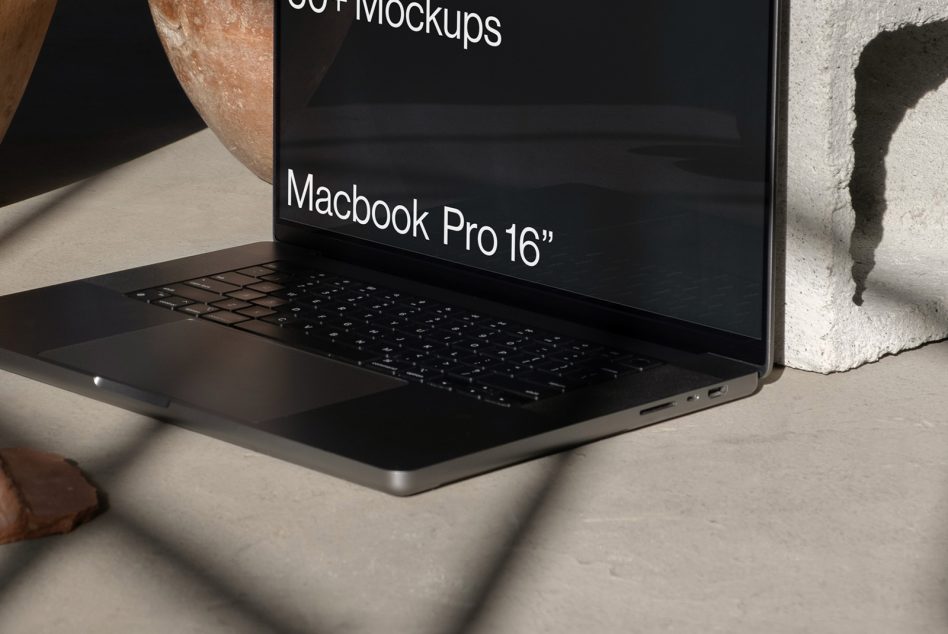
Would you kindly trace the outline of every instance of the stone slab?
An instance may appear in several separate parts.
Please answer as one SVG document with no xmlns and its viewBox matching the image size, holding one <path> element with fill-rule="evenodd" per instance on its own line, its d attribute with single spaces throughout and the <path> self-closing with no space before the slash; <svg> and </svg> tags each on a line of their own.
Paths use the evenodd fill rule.
<svg viewBox="0 0 948 634">
<path fill-rule="evenodd" d="M 8 543 L 70 532 L 100 512 L 100 496 L 78 467 L 59 455 L 22 447 L 0 449 L 0 544 Z"/>
<path fill-rule="evenodd" d="M 830 0 L 794 0 L 790 6 L 789 45 L 786 253 L 777 256 L 785 265 L 784 340 L 778 350 L 787 366 L 823 372 L 849 369 L 892 353 L 948 336 L 948 164 L 948 4 L 941 0 L 915 0 L 911 2 Z"/>
</svg>

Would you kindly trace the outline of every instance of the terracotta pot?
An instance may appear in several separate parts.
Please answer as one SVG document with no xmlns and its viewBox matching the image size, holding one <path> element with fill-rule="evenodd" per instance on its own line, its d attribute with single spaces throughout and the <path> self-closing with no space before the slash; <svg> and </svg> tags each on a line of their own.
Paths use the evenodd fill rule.
<svg viewBox="0 0 948 634">
<path fill-rule="evenodd" d="M 57 0 L 0 0 L 0 141 L 2 141 L 18 106 L 34 66 L 47 31 Z"/>
<path fill-rule="evenodd" d="M 273 0 L 149 0 L 151 12 L 159 35 L 179 82 L 204 120 L 228 149 L 260 178 L 270 182 L 272 157 L 273 17 Z"/>
<path fill-rule="evenodd" d="M 203 119 L 232 153 L 262 179 L 272 183 L 272 121 L 274 0 L 148 0 L 158 33 L 178 79 Z M 314 61 L 306 79 L 308 88 L 314 89 L 330 65 L 347 34 L 353 18 L 353 10 L 341 13 L 328 12 L 307 44 L 311 49 L 299 53 Z"/>
</svg>

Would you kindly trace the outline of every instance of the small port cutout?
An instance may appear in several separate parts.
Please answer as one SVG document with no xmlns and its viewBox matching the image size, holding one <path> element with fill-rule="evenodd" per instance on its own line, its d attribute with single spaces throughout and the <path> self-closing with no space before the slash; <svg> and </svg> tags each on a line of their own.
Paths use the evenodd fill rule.
<svg viewBox="0 0 948 634">
<path fill-rule="evenodd" d="M 724 386 L 716 387 L 709 390 L 708 395 L 710 399 L 718 398 L 726 394 L 728 389 L 726 385 Z"/>
<path fill-rule="evenodd" d="M 673 402 L 667 402 L 662 404 L 641 410 L 640 415 L 644 416 L 653 413 L 673 407 L 676 404 Z"/>
</svg>

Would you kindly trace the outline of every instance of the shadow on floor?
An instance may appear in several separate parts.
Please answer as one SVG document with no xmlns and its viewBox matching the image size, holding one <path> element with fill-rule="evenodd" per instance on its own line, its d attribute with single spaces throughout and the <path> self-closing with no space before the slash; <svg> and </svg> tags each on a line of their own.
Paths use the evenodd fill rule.
<svg viewBox="0 0 948 634">
<path fill-rule="evenodd" d="M 0 149 L 0 204 L 71 183 L 191 133 L 203 127 L 171 76 L 149 24 L 144 2 L 119 0 L 87 4 L 89 10 L 83 14 L 79 0 L 63 0 L 54 23 L 54 32 L 8 140 Z M 523 543 L 543 532 L 547 507 L 570 481 L 570 453 L 553 458 L 550 470 L 539 486 L 524 493 L 519 525 L 498 538 L 493 550 L 483 553 L 486 564 L 470 580 L 467 602 L 446 620 L 444 631 L 461 633 L 475 630 L 503 589 Z M 118 526 L 174 567 L 220 597 L 253 624 L 281 631 L 294 629 L 296 619 L 281 612 L 281 606 L 254 594 L 233 571 L 216 567 L 201 554 L 190 551 L 175 538 L 113 509 Z M 0 566 L 0 604 L 45 554 L 53 552 L 62 541 L 47 540 L 26 545 Z M 117 474 L 132 468 L 162 428 L 157 424 L 96 465 L 96 472 Z M 912 304 L 920 300 L 909 291 L 880 281 L 881 291 L 901 302 Z M 777 216 L 778 278 L 782 280 L 785 216 Z M 134 16 L 140 42 L 127 30 L 113 28 L 122 15 Z M 90 71 L 86 81 L 76 72 L 98 59 L 104 70 Z M 828 240 L 820 227 L 813 227 L 814 240 Z M 127 55 L 115 54 L 113 46 L 128 46 Z M 783 305 L 783 288 L 778 286 L 778 307 Z M 89 31 L 68 28 L 69 24 L 89 26 Z M 51 147 L 61 148 L 48 157 L 44 153 Z M 785 201 L 787 192 L 783 188 L 777 198 Z M 81 102 L 69 110 L 70 98 Z M 86 50 L 80 42 L 95 42 Z M 782 94 L 786 95 L 785 78 L 781 83 Z M 782 330 L 782 315 L 778 315 L 778 329 Z M 32 181 L 23 177 L 38 172 Z"/>
<path fill-rule="evenodd" d="M 30 82 L 5 140 L 0 145 L 0 207 L 68 185 L 147 153 L 205 128 L 204 124 L 178 84 L 160 44 L 145 0 L 60 0 L 47 37 Z"/>
</svg>

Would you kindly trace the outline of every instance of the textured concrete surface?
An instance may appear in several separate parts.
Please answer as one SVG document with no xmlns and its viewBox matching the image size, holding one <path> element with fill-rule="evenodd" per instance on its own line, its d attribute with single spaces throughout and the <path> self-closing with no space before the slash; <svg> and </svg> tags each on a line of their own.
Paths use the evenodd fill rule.
<svg viewBox="0 0 948 634">
<path fill-rule="evenodd" d="M 0 632 L 236 632 L 457 633 L 795 632 L 922 633 L 948 629 L 948 345 L 943 342 L 847 373 L 826 377 L 787 369 L 752 398 L 411 498 L 397 499 L 3 372 L 0 376 L 0 446 L 27 445 L 74 458 L 109 493 L 110 511 L 71 535 L 0 548 Z M 268 237 L 269 191 L 206 131 L 71 187 L 0 209 L 0 294 Z"/>
<path fill-rule="evenodd" d="M 948 5 L 942 0 L 887 1 L 793 0 L 790 11 L 789 72 L 785 363 L 794 367 L 825 372 L 848 369 L 890 353 L 948 336 L 948 127 Z"/>
</svg>

